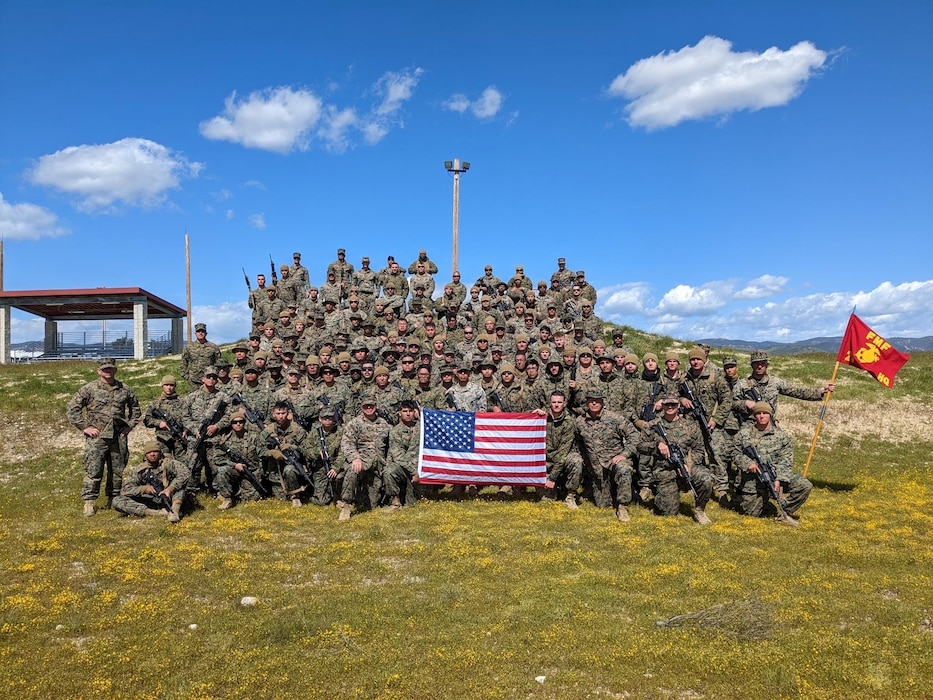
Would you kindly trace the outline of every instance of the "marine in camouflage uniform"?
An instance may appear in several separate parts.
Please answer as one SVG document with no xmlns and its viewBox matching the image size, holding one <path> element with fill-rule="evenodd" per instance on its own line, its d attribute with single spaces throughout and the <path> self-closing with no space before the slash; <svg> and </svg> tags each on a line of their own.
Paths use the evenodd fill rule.
<svg viewBox="0 0 933 700">
<path fill-rule="evenodd" d="M 189 440 L 189 450 L 187 460 L 191 472 L 188 484 L 189 491 L 195 492 L 201 488 L 200 478 L 203 470 L 205 476 L 204 487 L 209 491 L 213 490 L 214 461 L 216 456 L 212 441 L 230 427 L 230 397 L 216 389 L 217 373 L 215 367 L 206 367 L 203 371 L 201 388 L 186 395 L 183 400 L 185 411 L 184 426 L 193 439 Z M 194 443 L 199 437 L 203 438 L 196 450 Z M 205 421 L 210 421 L 206 426 L 202 427 Z"/>
<path fill-rule="evenodd" d="M 612 490 L 614 484 L 616 497 L 616 513 L 620 523 L 629 521 L 628 506 L 632 500 L 632 456 L 636 448 L 637 432 L 629 422 L 603 410 L 605 396 L 597 389 L 590 389 L 587 393 L 587 413 L 576 418 L 577 430 L 584 453 L 584 462 L 592 479 L 594 500 L 597 507 L 606 508 L 613 506 Z"/>
<path fill-rule="evenodd" d="M 655 511 L 660 515 L 671 516 L 679 514 L 681 486 L 677 477 L 675 465 L 670 460 L 670 449 L 653 427 L 657 424 L 662 425 L 669 441 L 683 452 L 685 465 L 692 486 L 696 493 L 693 517 L 700 525 L 712 524 L 705 512 L 705 508 L 713 493 L 714 478 L 705 465 L 702 458 L 704 447 L 702 437 L 695 421 L 686 419 L 679 414 L 680 400 L 678 393 L 664 393 L 661 398 L 663 414 L 648 423 L 642 434 L 638 447 L 639 454 L 652 461 L 653 467 L 652 480 L 656 489 L 654 504 Z"/>
<path fill-rule="evenodd" d="M 186 491 L 188 469 L 184 462 L 163 456 L 160 445 L 153 440 L 144 446 L 145 459 L 140 465 L 128 467 L 125 472 L 119 495 L 114 497 L 113 506 L 116 511 L 127 515 L 165 517 L 171 523 L 179 522 Z M 163 503 L 163 498 L 172 504 L 168 510 Z"/>
<path fill-rule="evenodd" d="M 216 473 L 213 484 L 220 498 L 219 509 L 225 510 L 233 506 L 236 501 L 259 500 L 262 496 L 242 474 L 247 468 L 261 485 L 265 476 L 262 466 L 262 457 L 265 453 L 265 449 L 260 442 L 258 429 L 249 424 L 244 411 L 238 410 L 231 415 L 231 430 L 218 439 L 215 459 Z"/>
<path fill-rule="evenodd" d="M 113 358 L 104 358 L 97 364 L 98 379 L 83 386 L 70 401 L 66 410 L 67 416 L 72 425 L 84 433 L 85 439 L 83 460 L 85 473 L 82 484 L 82 497 L 85 516 L 93 516 L 95 511 L 94 502 L 99 495 L 105 469 L 107 469 L 105 492 L 109 500 L 119 493 L 128 457 L 127 434 L 141 421 L 141 410 L 136 396 L 133 390 L 115 378 L 117 368 Z"/>
<path fill-rule="evenodd" d="M 700 347 L 691 348 L 688 356 L 690 367 L 683 376 L 683 385 L 688 386 L 698 400 L 703 404 L 710 422 L 707 426 L 710 434 L 710 444 L 706 446 L 706 460 L 715 478 L 716 499 L 721 499 L 728 491 L 727 485 L 726 458 L 716 451 L 717 445 L 722 443 L 722 439 L 716 439 L 716 433 L 721 432 L 732 409 L 732 393 L 724 378 L 707 363 L 706 354 Z M 681 390 L 681 402 L 685 416 L 699 420 L 685 391 Z"/>
<path fill-rule="evenodd" d="M 242 401 L 246 403 L 253 411 L 257 412 L 263 421 L 267 420 L 271 415 L 271 408 L 272 402 L 270 389 L 259 381 L 259 370 L 255 367 L 247 367 L 244 373 L 244 383 L 241 388 L 240 396 Z"/>
<path fill-rule="evenodd" d="M 780 497 L 779 502 L 780 509 L 775 517 L 776 521 L 796 527 L 800 523 L 794 516 L 807 499 L 812 488 L 812 482 L 793 471 L 793 444 L 789 435 L 773 423 L 771 405 L 762 400 L 753 407 L 753 423 L 745 425 L 738 433 L 735 443 L 735 463 L 740 471 L 740 479 L 734 503 L 738 512 L 757 517 L 765 513 L 765 504 L 769 496 L 768 488 L 761 483 L 755 473 L 760 471 L 759 465 L 744 450 L 749 447 L 756 447 L 763 462 L 771 464 L 777 478 L 774 486 Z"/>
<path fill-rule="evenodd" d="M 722 481 L 718 472 L 717 477 L 716 490 L 720 492 L 727 492 L 737 480 L 733 462 L 735 438 L 741 426 L 740 418 L 732 408 L 730 403 L 730 409 L 726 416 L 724 424 L 713 432 L 713 445 L 726 473 L 726 482 Z M 724 380 L 729 389 L 729 396 L 733 397 L 735 386 L 739 380 L 737 360 L 732 356 L 726 356 L 722 362 Z"/>
<path fill-rule="evenodd" d="M 377 402 L 375 394 L 367 394 L 361 398 L 361 413 L 346 424 L 342 438 L 341 445 L 345 466 L 339 506 L 341 510 L 338 519 L 342 521 L 349 520 L 354 504 L 376 509 L 380 501 L 390 427 L 390 424 L 377 414 Z M 362 503 L 357 503 L 362 495 L 366 500 Z"/>
<path fill-rule="evenodd" d="M 290 499 L 293 506 L 298 507 L 302 505 L 301 495 L 309 490 L 309 485 L 302 476 L 298 468 L 289 462 L 284 453 L 286 451 L 295 451 L 298 462 L 304 466 L 310 463 L 314 458 L 314 451 L 306 444 L 307 432 L 294 421 L 289 418 L 289 408 L 282 402 L 276 402 L 272 409 L 272 420 L 267 423 L 259 439 L 265 450 L 266 463 L 273 494 L 279 499 Z"/>
<path fill-rule="evenodd" d="M 329 264 L 327 268 L 328 277 L 333 273 L 335 281 L 339 288 L 339 300 L 348 298 L 354 270 L 354 266 L 345 260 L 345 249 L 339 248 L 337 251 L 337 259 Z"/>
<path fill-rule="evenodd" d="M 323 407 L 318 415 L 319 425 L 307 439 L 313 459 L 310 463 L 310 470 L 314 486 L 312 501 L 315 505 L 327 505 L 333 502 L 340 493 L 343 482 L 343 457 L 341 452 L 342 428 L 337 419 L 337 413 L 333 407 Z M 321 432 L 324 436 L 323 446 L 321 442 Z"/>
<path fill-rule="evenodd" d="M 826 392 L 833 391 L 835 387 L 834 383 L 828 383 L 817 389 L 794 386 L 782 378 L 769 375 L 767 371 L 769 363 L 767 351 L 757 350 L 751 353 L 752 372 L 746 379 L 738 381 L 733 390 L 733 410 L 747 423 L 754 422 L 753 409 L 756 402 L 760 400 L 766 401 L 771 407 L 773 412 L 772 420 L 776 422 L 778 410 L 778 396 L 783 395 L 803 400 L 820 401 Z"/>
<path fill-rule="evenodd" d="M 416 404 L 410 400 L 405 400 L 399 405 L 399 422 L 390 429 L 388 437 L 388 446 L 384 476 L 385 497 L 389 502 L 390 509 L 395 510 L 415 502 L 419 496 L 417 469 L 420 446 L 420 420 Z"/>
<path fill-rule="evenodd" d="M 550 278 L 552 282 L 558 282 L 558 290 L 569 290 L 574 282 L 576 278 L 574 271 L 566 267 L 566 261 L 564 257 L 560 257 L 557 262 L 558 264 L 558 269 L 552 273 Z"/>
<path fill-rule="evenodd" d="M 203 369 L 209 366 L 214 366 L 221 358 L 221 350 L 217 345 L 207 340 L 207 329 L 205 324 L 199 323 L 195 325 L 195 343 L 190 343 L 185 346 L 181 354 L 180 369 L 181 376 L 188 381 L 192 390 L 200 389 Z"/>
<path fill-rule="evenodd" d="M 171 375 L 165 375 L 161 381 L 162 394 L 151 402 L 147 409 L 143 418 L 143 426 L 155 430 L 156 440 L 159 444 L 163 454 L 177 460 L 185 460 L 187 452 L 187 446 L 183 439 L 187 437 L 184 428 L 184 419 L 186 411 L 182 398 L 176 392 L 176 378 Z M 173 435 L 165 421 L 157 417 L 152 413 L 156 408 L 179 423 L 183 429 L 182 436 L 178 437 Z"/>
<path fill-rule="evenodd" d="M 582 476 L 584 462 L 577 447 L 577 425 L 575 420 L 566 409 L 566 396 L 558 389 L 550 395 L 546 427 L 546 467 L 547 475 L 542 500 L 553 499 L 556 489 L 562 487 L 566 490 L 565 503 L 570 510 L 577 510 L 576 499 Z"/>
</svg>

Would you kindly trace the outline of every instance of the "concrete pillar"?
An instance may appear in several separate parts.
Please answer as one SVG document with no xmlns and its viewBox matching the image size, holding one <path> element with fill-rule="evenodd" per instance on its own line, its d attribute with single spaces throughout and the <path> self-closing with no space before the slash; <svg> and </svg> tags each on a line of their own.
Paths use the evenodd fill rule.
<svg viewBox="0 0 933 700">
<path fill-rule="evenodd" d="M 57 356 L 59 353 L 59 345 L 57 325 L 57 321 L 47 319 L 44 323 L 44 354 L 51 356 Z"/>
<path fill-rule="evenodd" d="M 146 358 L 148 345 L 148 301 L 144 298 L 143 300 L 134 302 L 133 315 L 134 360 L 142 360 Z"/>
<path fill-rule="evenodd" d="M 171 318 L 171 330 L 172 354 L 180 354 L 183 349 L 183 318 Z"/>
<path fill-rule="evenodd" d="M 8 364 L 11 360 L 11 308 L 8 304 L 0 307 L 0 364 Z"/>
</svg>

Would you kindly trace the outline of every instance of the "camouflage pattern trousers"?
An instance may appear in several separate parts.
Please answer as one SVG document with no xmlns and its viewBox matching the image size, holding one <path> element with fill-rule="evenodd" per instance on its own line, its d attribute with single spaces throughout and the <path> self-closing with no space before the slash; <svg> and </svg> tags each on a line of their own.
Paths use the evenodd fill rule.
<svg viewBox="0 0 933 700">
<path fill-rule="evenodd" d="M 751 473 L 743 473 L 739 490 L 734 500 L 735 507 L 740 513 L 756 517 L 766 514 L 765 505 L 770 497 L 767 488 L 760 483 L 755 475 Z M 780 504 L 786 514 L 793 516 L 807 499 L 812 488 L 812 483 L 801 475 L 795 473 L 787 477 L 783 477 L 779 480 L 781 484 Z"/>
<path fill-rule="evenodd" d="M 116 438 L 85 438 L 85 447 L 83 456 L 84 472 L 82 487 L 82 500 L 94 500 L 99 496 L 104 475 L 105 469 L 107 470 L 106 478 L 105 493 L 109 500 L 119 494 L 122 486 L 123 475 L 128 459 L 127 437 L 122 435 Z"/>
<path fill-rule="evenodd" d="M 117 512 L 141 517 L 146 516 L 146 509 L 159 510 L 164 510 L 163 502 L 155 495 L 146 495 L 142 494 L 130 496 L 121 494 L 114 497 L 112 505 Z M 171 498 L 173 506 L 176 504 L 183 504 L 186 492 L 183 488 L 181 491 L 173 494 Z"/>
<path fill-rule="evenodd" d="M 661 515 L 671 516 L 679 514 L 681 502 L 681 486 L 674 469 L 659 466 L 654 469 L 654 479 L 656 486 L 656 492 L 654 504 L 656 512 Z M 694 464 L 691 468 L 690 482 L 696 492 L 695 507 L 703 510 L 712 496 L 715 478 L 705 465 Z"/>
<path fill-rule="evenodd" d="M 365 465 L 358 475 L 349 464 L 343 474 L 343 480 L 341 492 L 341 500 L 345 503 L 351 505 L 355 504 L 373 509 L 378 507 L 382 497 L 384 462 L 381 458 L 369 465 Z"/>
</svg>

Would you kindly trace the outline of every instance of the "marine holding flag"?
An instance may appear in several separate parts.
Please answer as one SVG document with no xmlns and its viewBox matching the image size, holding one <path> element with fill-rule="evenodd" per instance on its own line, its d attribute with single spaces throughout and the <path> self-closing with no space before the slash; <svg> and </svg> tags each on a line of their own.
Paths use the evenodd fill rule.
<svg viewBox="0 0 933 700">
<path fill-rule="evenodd" d="M 875 332 L 853 313 L 850 317 L 837 358 L 837 362 L 857 367 L 866 371 L 885 387 L 892 388 L 896 374 L 909 358 L 909 354 L 902 353 Z"/>
</svg>

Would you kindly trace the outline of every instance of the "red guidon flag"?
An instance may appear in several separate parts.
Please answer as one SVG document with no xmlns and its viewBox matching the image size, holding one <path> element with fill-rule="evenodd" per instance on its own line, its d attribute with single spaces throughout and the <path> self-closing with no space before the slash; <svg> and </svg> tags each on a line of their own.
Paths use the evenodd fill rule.
<svg viewBox="0 0 933 700">
<path fill-rule="evenodd" d="M 546 479 L 546 418 L 532 413 L 460 412 L 423 409 L 422 414 L 421 442 L 418 467 L 419 481 L 426 484 L 453 484 L 543 486 Z"/>
<path fill-rule="evenodd" d="M 860 368 L 868 372 L 887 388 L 893 387 L 895 375 L 909 358 L 909 354 L 902 353 L 875 332 L 853 313 L 849 320 L 837 358 L 838 362 Z"/>
</svg>

